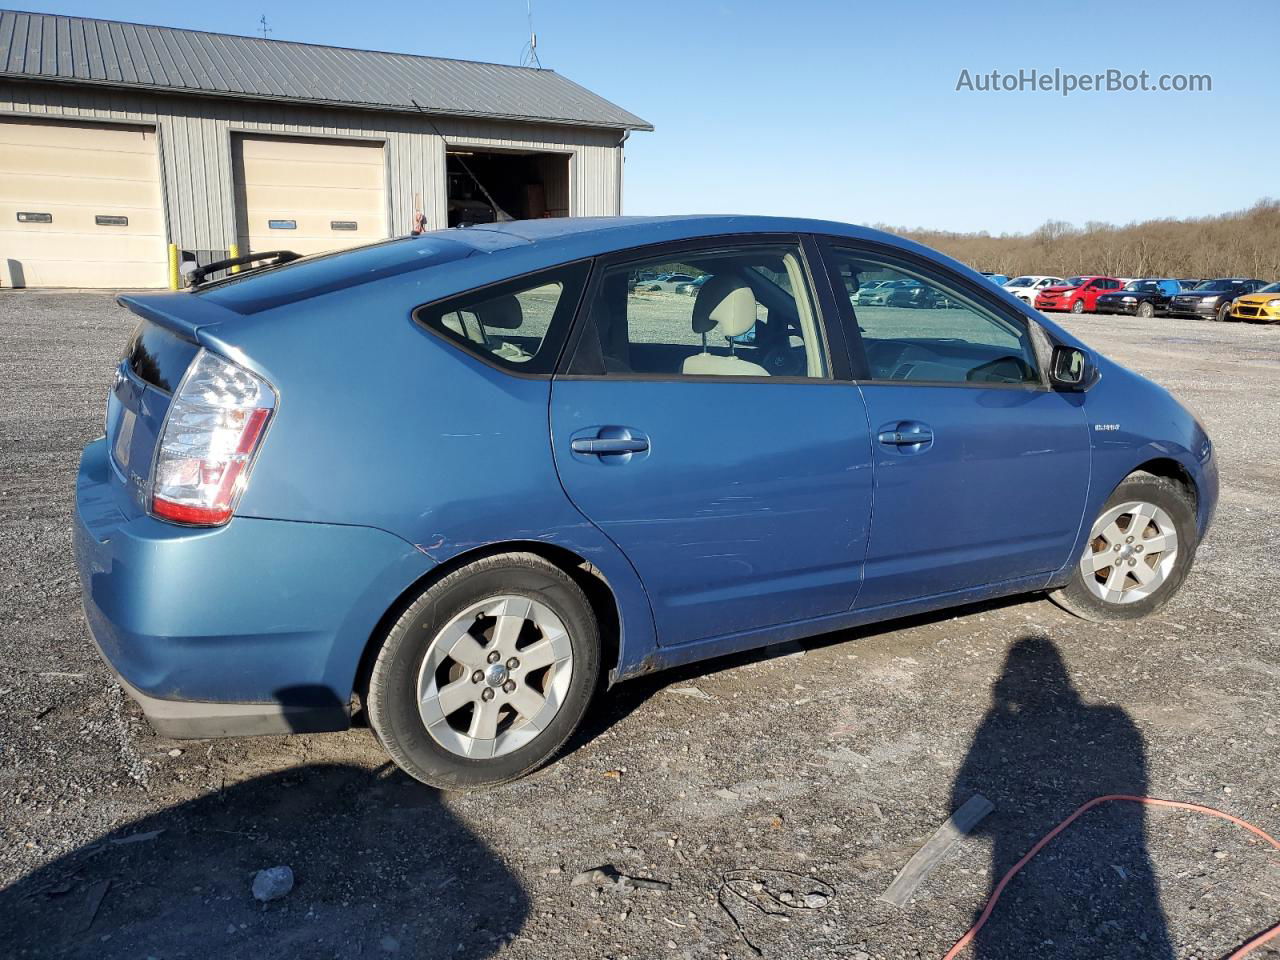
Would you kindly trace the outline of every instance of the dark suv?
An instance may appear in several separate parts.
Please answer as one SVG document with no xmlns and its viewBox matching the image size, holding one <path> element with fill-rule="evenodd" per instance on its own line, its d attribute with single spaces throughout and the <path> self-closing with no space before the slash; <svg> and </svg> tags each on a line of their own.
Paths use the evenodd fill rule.
<svg viewBox="0 0 1280 960">
<path fill-rule="evenodd" d="M 1203 281 L 1192 290 L 1180 293 L 1172 298 L 1167 313 L 1172 316 L 1188 316 L 1223 321 L 1228 318 L 1232 302 L 1235 297 L 1255 292 L 1268 283 L 1264 280 L 1245 278 L 1220 278 Z"/>
</svg>

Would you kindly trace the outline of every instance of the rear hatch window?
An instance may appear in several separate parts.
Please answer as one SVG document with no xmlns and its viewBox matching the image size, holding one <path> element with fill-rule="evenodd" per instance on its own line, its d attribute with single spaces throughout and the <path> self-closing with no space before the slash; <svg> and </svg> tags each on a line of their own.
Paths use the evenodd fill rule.
<svg viewBox="0 0 1280 960">
<path fill-rule="evenodd" d="M 144 509 L 154 451 L 172 395 L 177 390 L 188 367 L 199 351 L 198 345 L 176 333 L 148 321 L 142 321 L 127 346 L 107 401 L 106 434 L 112 461 L 127 489 L 128 495 L 139 509 Z"/>
<path fill-rule="evenodd" d="M 183 375 L 198 351 L 198 346 L 172 332 L 148 322 L 142 322 L 126 348 L 124 360 L 136 377 L 145 383 L 169 393 L 175 392 Z"/>
<path fill-rule="evenodd" d="M 428 267 L 461 259 L 473 253 L 475 248 L 441 237 L 418 236 L 400 238 L 340 252 L 307 257 L 229 277 L 197 288 L 195 295 L 239 314 L 250 315 L 287 303 L 293 303 Z"/>
</svg>

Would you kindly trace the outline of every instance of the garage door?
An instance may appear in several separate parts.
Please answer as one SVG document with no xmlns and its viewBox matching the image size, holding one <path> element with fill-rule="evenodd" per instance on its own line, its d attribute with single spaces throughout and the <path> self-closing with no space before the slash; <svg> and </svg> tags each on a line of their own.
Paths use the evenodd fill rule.
<svg viewBox="0 0 1280 960">
<path fill-rule="evenodd" d="M 350 141 L 241 136 L 235 142 L 235 186 L 240 252 L 288 249 L 303 254 L 334 250 L 387 237 L 384 150 L 382 145 Z"/>
<path fill-rule="evenodd" d="M 160 197 L 156 133 L 150 129 L 53 122 L 0 119 L 0 283 L 6 286 L 99 287 L 155 287 L 167 284 L 167 257 Z"/>
</svg>

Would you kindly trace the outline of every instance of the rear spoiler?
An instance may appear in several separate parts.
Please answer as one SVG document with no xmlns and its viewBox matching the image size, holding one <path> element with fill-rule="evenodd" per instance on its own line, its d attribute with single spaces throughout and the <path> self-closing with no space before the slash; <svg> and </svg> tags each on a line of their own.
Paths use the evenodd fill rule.
<svg viewBox="0 0 1280 960">
<path fill-rule="evenodd" d="M 283 264 L 299 259 L 302 255 L 288 250 L 276 250 L 244 255 L 211 262 L 202 267 L 197 267 L 186 274 L 189 286 L 196 287 L 203 283 L 210 274 L 230 268 L 262 261 L 272 261 L 268 263 L 262 263 L 261 267 L 250 267 L 250 271 Z"/>
<path fill-rule="evenodd" d="M 198 342 L 198 333 L 201 328 L 223 323 L 239 316 L 235 312 L 214 304 L 202 297 L 189 296 L 181 293 L 157 293 L 153 294 L 134 294 L 117 296 L 116 302 L 141 318 L 164 328 L 192 342 Z"/>
</svg>

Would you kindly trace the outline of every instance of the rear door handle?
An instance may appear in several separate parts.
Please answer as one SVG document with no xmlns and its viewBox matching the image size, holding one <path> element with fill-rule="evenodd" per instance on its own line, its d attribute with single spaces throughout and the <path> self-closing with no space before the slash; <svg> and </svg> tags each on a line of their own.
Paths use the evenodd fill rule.
<svg viewBox="0 0 1280 960">
<path fill-rule="evenodd" d="M 933 441 L 933 433 L 927 430 L 920 430 L 911 432 L 895 430 L 879 432 L 878 441 L 882 444 L 900 446 L 927 443 Z"/>
<path fill-rule="evenodd" d="M 573 452 L 582 454 L 597 455 L 632 453 L 647 451 L 649 447 L 648 439 L 631 437 L 632 438 L 581 438 L 571 441 L 571 448 Z"/>
</svg>

